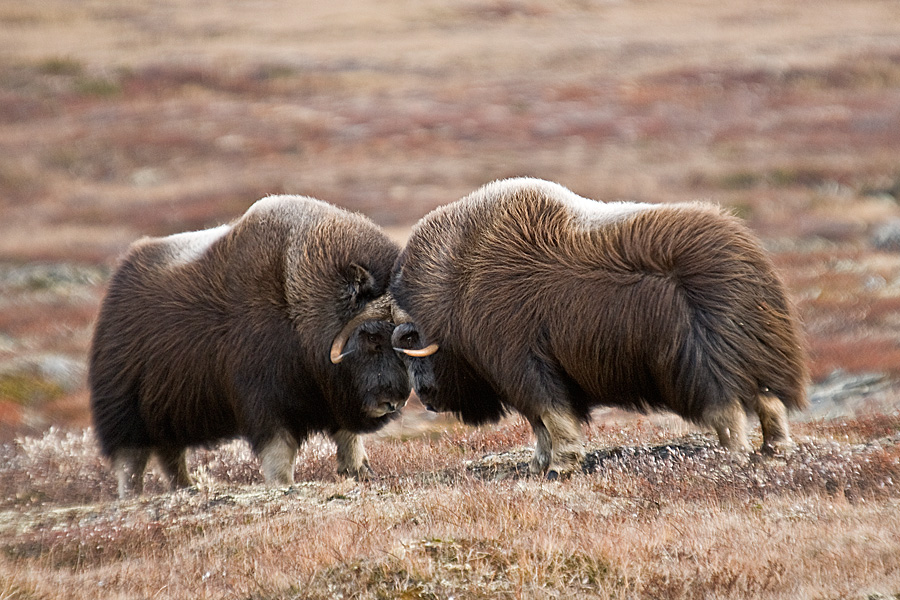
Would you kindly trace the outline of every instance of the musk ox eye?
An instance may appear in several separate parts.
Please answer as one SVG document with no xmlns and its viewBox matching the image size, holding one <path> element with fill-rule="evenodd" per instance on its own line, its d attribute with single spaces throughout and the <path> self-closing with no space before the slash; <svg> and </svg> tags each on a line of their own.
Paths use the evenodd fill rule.
<svg viewBox="0 0 900 600">
<path fill-rule="evenodd" d="M 375 347 L 380 346 L 381 342 L 381 336 L 375 333 L 369 332 L 363 332 L 362 335 L 363 338 L 368 345 Z"/>
<path fill-rule="evenodd" d="M 409 324 L 404 324 L 397 327 L 397 328 L 392 336 L 392 344 L 400 348 L 409 349 L 417 348 L 420 342 L 420 335 L 418 331 Z"/>
</svg>

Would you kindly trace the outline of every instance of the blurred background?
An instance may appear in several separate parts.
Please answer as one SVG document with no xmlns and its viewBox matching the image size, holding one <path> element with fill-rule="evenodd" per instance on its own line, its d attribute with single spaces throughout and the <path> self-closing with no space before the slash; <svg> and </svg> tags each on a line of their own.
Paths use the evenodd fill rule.
<svg viewBox="0 0 900 600">
<path fill-rule="evenodd" d="M 892 0 L 559 0 L 404 0 L 317 2 L 274 0 L 32 0 L 0 0 L 0 441 L 58 426 L 79 427 L 90 424 L 84 367 L 92 328 L 109 273 L 128 244 L 138 237 L 204 228 L 234 219 L 261 196 L 280 193 L 311 195 L 372 217 L 401 242 L 413 223 L 430 210 L 497 178 L 524 175 L 550 179 L 592 199 L 661 202 L 705 199 L 728 207 L 747 220 L 773 254 L 807 325 L 815 384 L 809 418 L 843 412 L 896 410 L 900 339 L 900 4 Z"/>
</svg>

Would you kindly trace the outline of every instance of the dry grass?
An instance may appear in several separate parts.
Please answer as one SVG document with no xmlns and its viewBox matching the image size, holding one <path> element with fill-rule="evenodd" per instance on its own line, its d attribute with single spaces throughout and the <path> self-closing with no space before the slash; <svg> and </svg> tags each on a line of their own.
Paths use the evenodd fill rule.
<svg viewBox="0 0 900 600">
<path fill-rule="evenodd" d="M 167 494 L 151 474 L 148 497 L 125 502 L 114 501 L 114 480 L 98 456 L 91 433 L 57 431 L 4 446 L 0 476 L 0 587 L 11 598 L 155 597 L 160 598 L 547 598 L 570 597 L 621 598 L 863 598 L 900 593 L 900 414 L 869 419 L 799 424 L 800 444 L 795 452 L 773 458 L 733 456 L 716 448 L 707 434 L 672 438 L 671 431 L 643 419 L 629 423 L 601 423 L 588 427 L 590 452 L 585 471 L 564 482 L 549 483 L 521 474 L 528 428 L 519 418 L 485 430 L 459 428 L 401 442 L 391 436 L 369 439 L 369 453 L 382 476 L 366 484 L 335 478 L 331 444 L 317 437 L 304 447 L 295 473 L 301 482 L 289 491 L 264 488 L 245 443 L 237 442 L 194 454 L 191 463 L 199 482 L 197 488 Z"/>
<path fill-rule="evenodd" d="M 900 253 L 874 243 L 874 232 L 900 217 L 900 174 L 895 133 L 900 129 L 900 13 L 895 3 L 871 0 L 787 4 L 778 0 L 662 3 L 523 0 L 309 3 L 302 10 L 282 0 L 224 4 L 45 1 L 36 5 L 0 4 L 0 443 L 0 599 L 87 598 L 637 598 L 875 598 L 900 594 L 896 389 L 900 351 Z M 313 195 L 369 215 L 399 238 L 420 215 L 495 178 L 524 174 L 556 180 L 588 197 L 661 202 L 708 198 L 746 218 L 772 251 L 805 322 L 816 381 L 862 372 L 889 376 L 877 392 L 844 398 L 840 412 L 876 415 L 796 424 L 800 447 L 789 456 L 744 461 L 716 450 L 708 437 L 646 419 L 613 415 L 588 428 L 591 450 L 585 472 L 554 486 L 522 475 L 531 433 L 520 420 L 479 431 L 409 413 L 405 424 L 369 442 L 369 455 L 382 476 L 362 486 L 336 478 L 332 446 L 317 438 L 303 449 L 293 492 L 266 490 L 244 443 L 193 453 L 198 489 L 171 494 L 151 475 L 144 500 L 120 503 L 86 426 L 88 396 L 83 382 L 44 367 L 59 363 L 83 370 L 91 329 L 109 270 L 127 244 L 140 236 L 205 227 L 232 219 L 262 195 L 283 192 Z"/>
</svg>

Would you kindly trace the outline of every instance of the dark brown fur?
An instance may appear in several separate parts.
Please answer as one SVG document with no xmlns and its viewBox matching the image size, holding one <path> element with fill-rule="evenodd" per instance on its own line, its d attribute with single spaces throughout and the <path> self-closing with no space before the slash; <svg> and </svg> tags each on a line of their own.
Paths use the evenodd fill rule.
<svg viewBox="0 0 900 600">
<path fill-rule="evenodd" d="M 432 357 L 412 359 L 414 386 L 424 401 L 435 409 L 453 411 L 472 424 L 495 420 L 510 408 L 520 411 L 533 424 L 539 442 L 532 470 L 569 471 L 582 454 L 578 425 L 595 405 L 617 406 L 640 411 L 666 409 L 694 422 L 715 426 L 724 446 L 745 449 L 744 412 L 759 413 L 767 447 L 788 442 L 785 412 L 805 407 L 806 361 L 797 319 L 771 261 L 748 229 L 739 220 L 705 204 L 654 205 L 592 204 L 557 185 L 535 180 L 511 180 L 488 185 L 462 200 L 433 211 L 417 225 L 396 266 L 390 293 L 416 324 L 396 328 L 394 344 L 402 348 L 436 342 L 441 347 Z"/>
<path fill-rule="evenodd" d="M 262 199 L 234 224 L 212 230 L 135 242 L 111 279 L 100 313 L 91 348 L 89 380 L 94 427 L 104 454 L 112 458 L 120 478 L 120 495 L 139 492 L 144 465 L 153 452 L 178 486 L 191 484 L 184 463 L 185 448 L 238 436 L 246 437 L 261 460 L 267 481 L 291 484 L 295 449 L 312 432 L 327 432 L 338 442 L 339 468 L 355 476 L 369 467 L 356 434 L 377 429 L 396 415 L 411 389 L 404 365 L 389 346 L 393 324 L 381 319 L 363 322 L 349 337 L 347 359 L 333 365 L 328 353 L 337 332 L 374 299 L 384 294 L 398 249 L 370 220 L 310 198 L 285 196 Z"/>
</svg>

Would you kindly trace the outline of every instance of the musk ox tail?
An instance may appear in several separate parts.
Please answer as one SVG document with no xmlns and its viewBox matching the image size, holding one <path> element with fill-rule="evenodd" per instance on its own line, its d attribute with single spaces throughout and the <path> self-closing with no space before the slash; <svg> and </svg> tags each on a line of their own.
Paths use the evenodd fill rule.
<svg viewBox="0 0 900 600">
<path fill-rule="evenodd" d="M 658 316 L 674 325 L 669 354 L 659 358 L 659 371 L 654 377 L 667 404 L 688 419 L 704 422 L 712 410 L 740 401 L 745 411 L 756 412 L 763 418 L 768 409 L 761 405 L 774 395 L 789 412 L 807 407 L 806 387 L 808 378 L 805 352 L 801 339 L 798 319 L 770 260 L 752 233 L 738 220 L 704 205 L 678 205 L 647 211 L 623 224 L 621 242 L 621 264 L 667 281 L 674 314 Z"/>
</svg>

